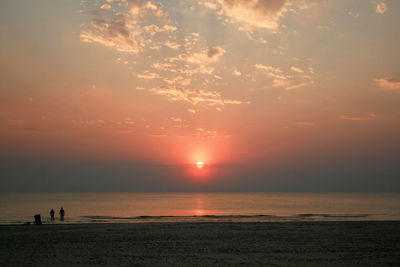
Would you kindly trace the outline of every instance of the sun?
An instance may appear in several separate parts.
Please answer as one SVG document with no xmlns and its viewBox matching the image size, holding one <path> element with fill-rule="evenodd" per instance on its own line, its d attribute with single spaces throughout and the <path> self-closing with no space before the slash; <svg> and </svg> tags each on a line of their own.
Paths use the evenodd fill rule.
<svg viewBox="0 0 400 267">
<path fill-rule="evenodd" d="M 204 167 L 204 162 L 200 161 L 196 162 L 197 169 L 198 168 L 200 169 Z"/>
</svg>

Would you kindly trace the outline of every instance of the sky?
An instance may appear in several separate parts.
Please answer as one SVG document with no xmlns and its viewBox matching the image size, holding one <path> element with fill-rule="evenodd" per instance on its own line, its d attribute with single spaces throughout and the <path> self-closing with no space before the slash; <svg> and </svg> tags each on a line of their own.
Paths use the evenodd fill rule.
<svg viewBox="0 0 400 267">
<path fill-rule="evenodd" d="M 400 1 L 392 0 L 197 0 L 168 1 L 114 0 L 28 0 L 24 1 L 2 0 L 0 7 L 0 192 L 104 191 L 177 191 L 355 192 L 400 192 L 400 31 Z M 197 161 L 205 162 L 203 168 L 196 168 Z"/>
</svg>

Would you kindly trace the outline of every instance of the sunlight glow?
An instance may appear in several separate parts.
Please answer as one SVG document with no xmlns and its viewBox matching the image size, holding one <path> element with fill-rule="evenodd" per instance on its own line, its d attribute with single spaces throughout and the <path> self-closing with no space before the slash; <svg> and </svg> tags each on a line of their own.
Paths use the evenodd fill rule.
<svg viewBox="0 0 400 267">
<path fill-rule="evenodd" d="M 197 168 L 201 169 L 202 168 L 204 167 L 204 162 L 200 161 L 199 160 L 196 164 Z"/>
</svg>

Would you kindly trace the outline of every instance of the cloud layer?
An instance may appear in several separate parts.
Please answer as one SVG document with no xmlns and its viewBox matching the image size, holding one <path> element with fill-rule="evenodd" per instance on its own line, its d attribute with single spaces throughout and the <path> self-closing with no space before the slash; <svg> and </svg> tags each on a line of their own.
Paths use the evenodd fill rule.
<svg viewBox="0 0 400 267">
<path fill-rule="evenodd" d="M 287 10 L 285 7 L 286 0 L 217 0 L 213 1 L 206 1 L 202 4 L 208 8 L 216 11 L 220 14 L 223 14 L 230 22 L 243 24 L 243 27 L 248 29 L 257 28 L 276 29 L 278 26 L 278 20 Z"/>
<path fill-rule="evenodd" d="M 110 4 L 103 4 L 99 9 L 111 12 L 111 19 L 99 18 L 93 19 L 90 24 L 92 27 L 81 32 L 80 36 L 82 41 L 88 43 L 99 43 L 108 47 L 114 47 L 117 51 L 137 54 L 146 46 L 152 43 L 152 39 L 148 37 L 161 32 L 173 32 L 177 28 L 169 24 L 169 14 L 163 10 L 163 4 L 147 1 L 138 1 L 130 0 L 123 4 L 118 4 L 125 7 L 126 12 L 112 12 Z M 153 21 L 158 25 L 150 24 L 146 25 L 146 21 Z M 112 1 L 109 3 L 119 3 L 118 1 Z M 108 13 L 105 17 L 110 17 Z"/>
<path fill-rule="evenodd" d="M 380 87 L 386 90 L 400 90 L 400 79 L 392 78 L 378 78 L 373 80 L 376 82 L 377 82 Z"/>
</svg>

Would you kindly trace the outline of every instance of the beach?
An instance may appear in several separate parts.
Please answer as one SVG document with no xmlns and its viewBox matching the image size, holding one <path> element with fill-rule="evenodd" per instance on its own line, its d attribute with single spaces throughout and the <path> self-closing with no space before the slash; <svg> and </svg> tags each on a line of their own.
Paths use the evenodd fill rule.
<svg viewBox="0 0 400 267">
<path fill-rule="evenodd" d="M 297 222 L 241 223 L 237 222 L 135 223 L 68 224 L 36 225 L 0 225 L 0 262 L 5 266 L 86 266 L 90 265 L 103 266 L 304 266 L 355 266 L 400 265 L 400 221 L 361 221 L 315 222 Z"/>
</svg>

